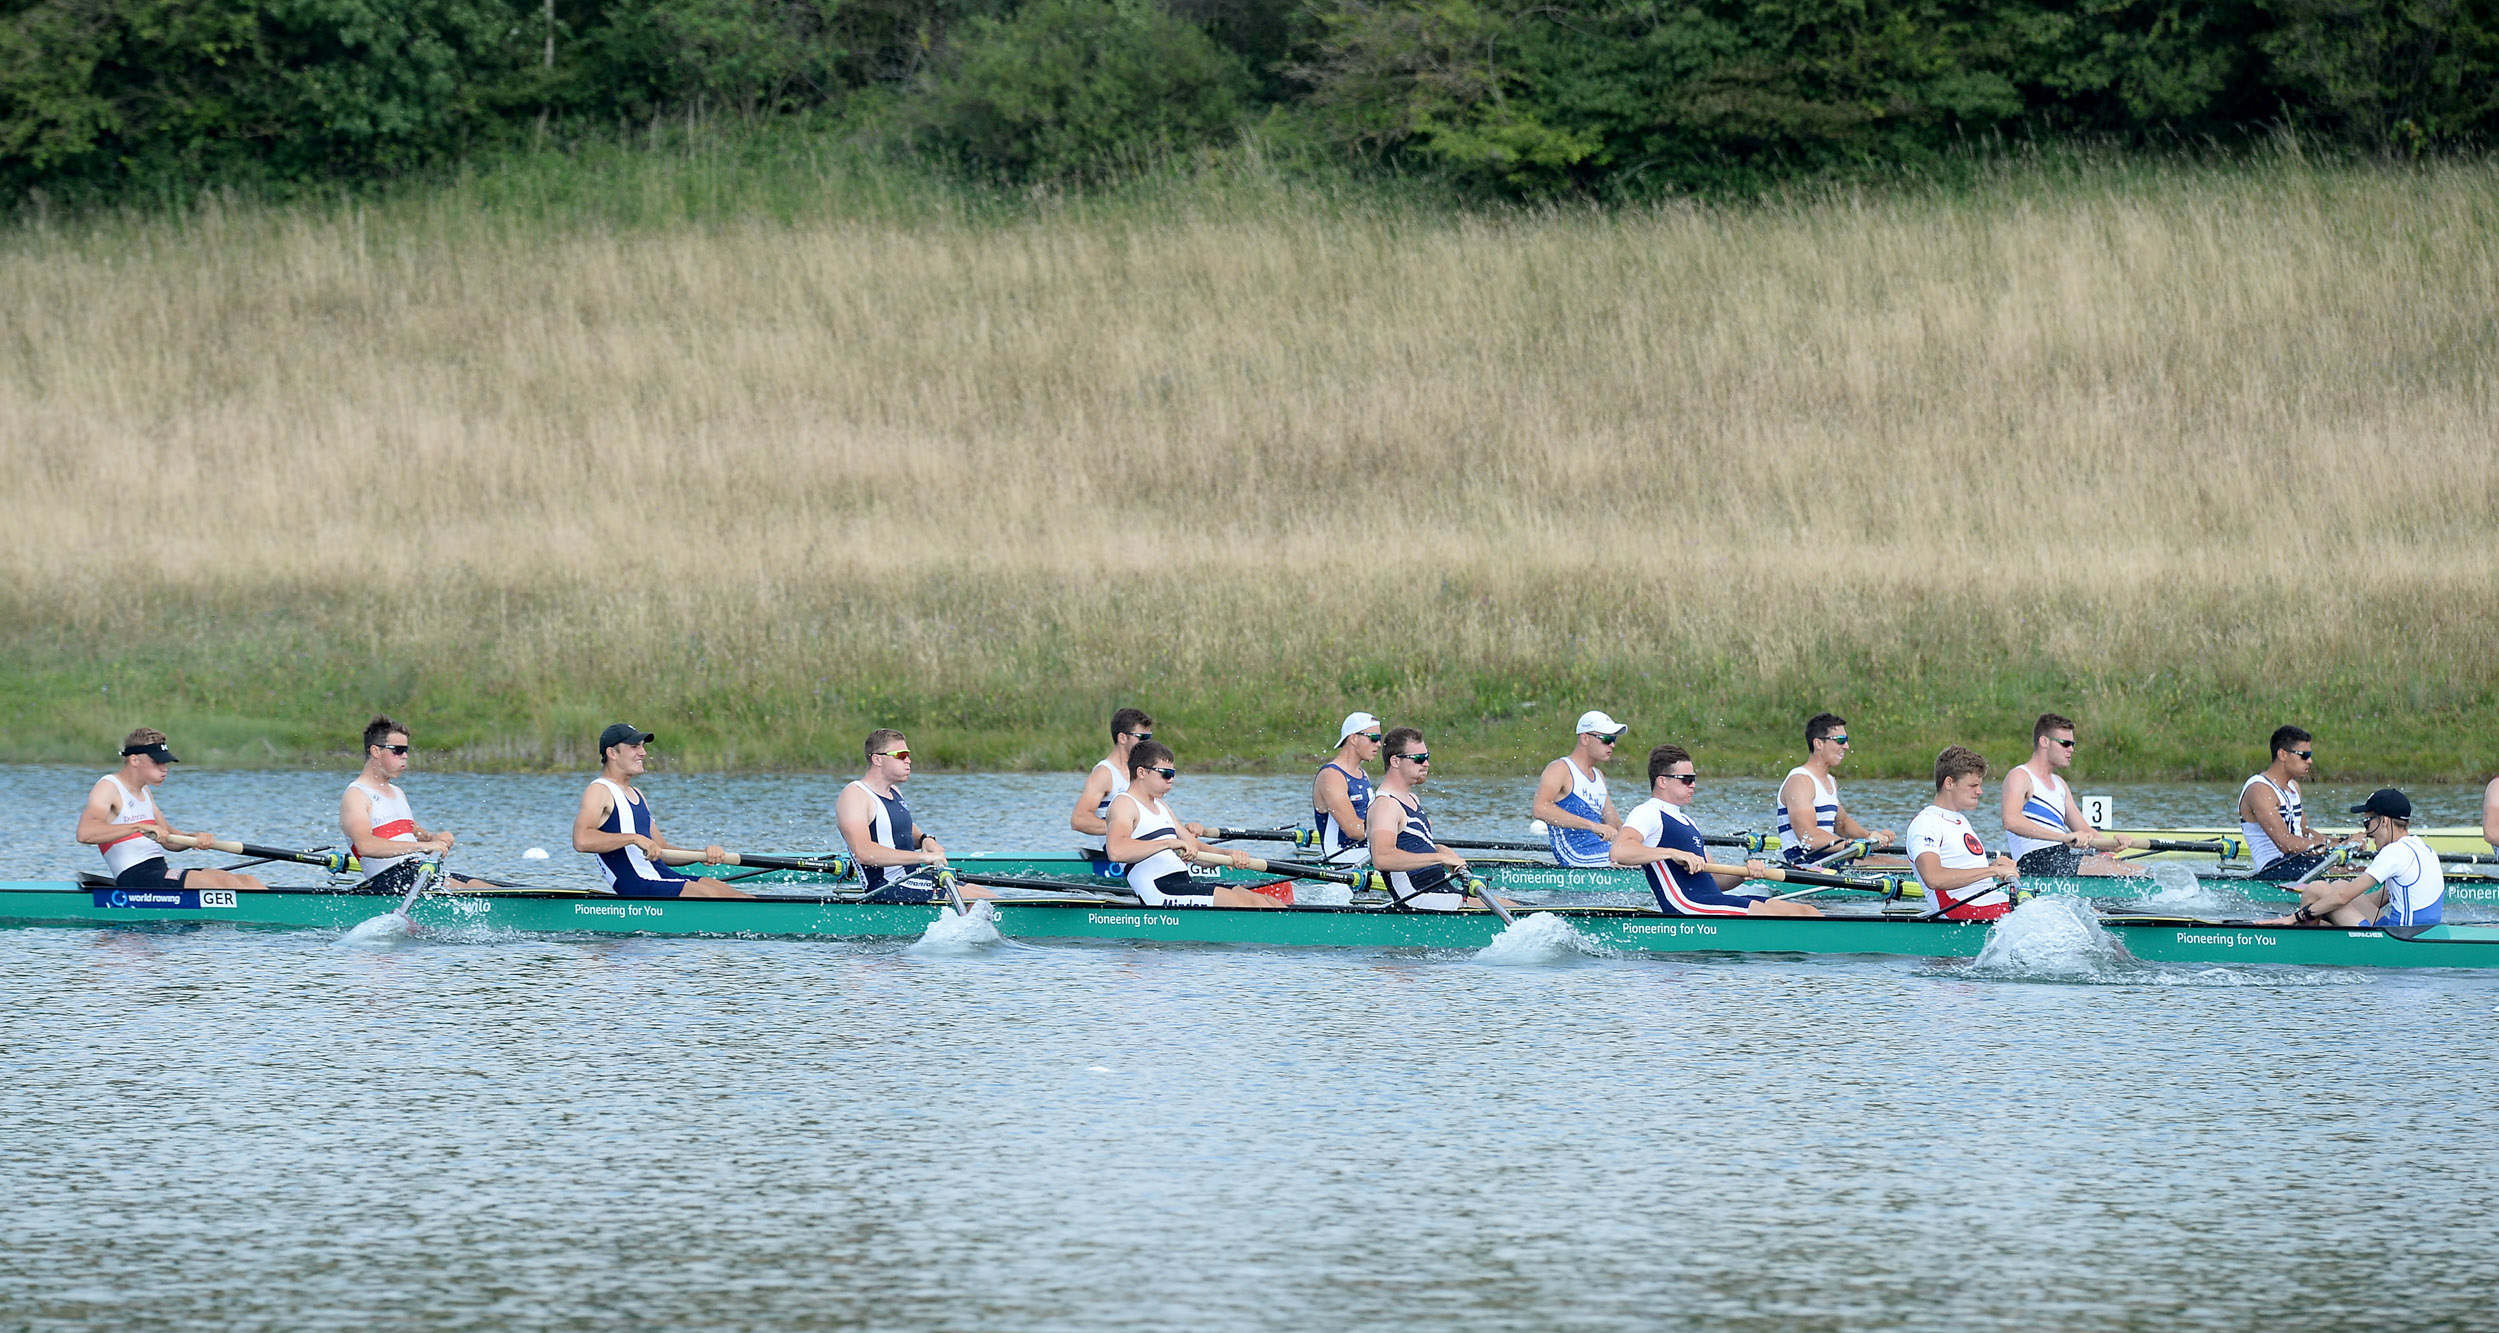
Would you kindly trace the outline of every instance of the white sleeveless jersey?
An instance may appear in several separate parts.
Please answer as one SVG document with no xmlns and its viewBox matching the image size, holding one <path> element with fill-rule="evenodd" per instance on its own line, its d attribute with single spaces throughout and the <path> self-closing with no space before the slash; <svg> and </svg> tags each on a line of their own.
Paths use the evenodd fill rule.
<svg viewBox="0 0 2499 1333">
<path fill-rule="evenodd" d="M 2021 815 L 2052 829 L 2071 832 L 2066 816 L 2070 788 L 2062 778 L 2052 773 L 2043 778 L 2033 771 L 2031 789 L 2021 809 Z M 2031 852 L 2042 848 L 2067 846 L 2068 844 L 2022 836 L 2007 830 L 2007 852 L 2017 860 Z"/>
<path fill-rule="evenodd" d="M 2289 834 L 2305 835 L 2303 808 L 2300 789 L 2296 780 L 2289 781 L 2287 789 L 2276 786 L 2260 772 L 2243 783 L 2241 795 L 2243 801 L 2248 788 L 2261 784 L 2273 794 L 2278 816 Z M 2242 818 L 2240 825 L 2254 870 L 2259 870 L 2285 855 L 2258 823 Z"/>
<path fill-rule="evenodd" d="M 417 839 L 417 826 L 404 793 L 394 786 L 386 792 L 379 792 L 363 783 L 361 776 L 349 785 L 366 796 L 369 808 L 369 823 L 374 837 L 388 841 L 414 843 Z M 366 881 L 410 859 L 411 854 L 389 857 L 358 857 Z"/>
<path fill-rule="evenodd" d="M 1557 864 L 1578 867 L 1597 867 L 1611 865 L 1611 848 L 1604 836 L 1588 830 L 1550 826 L 1548 830 L 1549 844 Z M 1570 788 L 1555 804 L 1564 811 L 1592 821 L 1602 822 L 1609 794 L 1602 772 L 1591 770 L 1584 772 L 1567 755 L 1560 759 L 1570 774 Z"/>
<path fill-rule="evenodd" d="M 134 866 L 166 854 L 164 847 L 150 833 L 133 833 L 99 846 L 109 873 L 116 878 Z M 115 825 L 143 824 L 158 817 L 151 790 L 143 785 L 135 795 L 120 782 L 117 775 L 107 775 L 106 780 L 112 782 L 122 797 L 122 811 L 110 822 Z"/>
<path fill-rule="evenodd" d="M 1839 810 L 1836 780 L 1818 777 L 1807 767 L 1799 766 L 1791 769 L 1782 781 L 1779 793 L 1774 799 L 1774 827 L 1780 839 L 1782 857 L 1791 862 L 1803 861 L 1809 852 L 1797 831 L 1799 827 L 1817 827 L 1828 833 L 1836 834 L 1836 822 Z M 1801 774 L 1807 777 L 1813 786 L 1815 803 L 1810 820 L 1800 825 L 1793 817 L 1785 802 L 1785 781 Z"/>
<path fill-rule="evenodd" d="M 1156 887 L 1157 881 L 1170 874 L 1188 872 L 1188 865 L 1176 852 L 1167 848 L 1156 852 L 1145 860 L 1127 865 L 1126 875 L 1130 886 L 1147 906 L 1159 907 L 1166 904 L 1168 898 Z M 1138 814 L 1131 836 L 1141 841 L 1171 838 L 1178 834 L 1178 822 L 1163 802 L 1150 804 L 1136 795 L 1123 791 L 1114 800 L 1125 799 L 1137 808 Z"/>
<path fill-rule="evenodd" d="M 1107 821 L 1108 813 L 1111 802 L 1126 793 L 1129 785 L 1128 776 L 1120 767 L 1108 759 L 1096 762 L 1095 768 L 1108 771 L 1111 776 L 1111 785 L 1108 794 L 1099 801 L 1095 813 L 1096 817 Z M 1105 838 L 1093 838 L 1084 845 L 1087 851 L 1107 855 Z"/>
<path fill-rule="evenodd" d="M 655 822 L 650 816 L 647 805 L 636 805 L 624 786 L 602 776 L 593 780 L 609 790 L 614 804 L 615 832 L 631 832 L 648 837 Z M 597 854 L 603 877 L 612 889 L 618 881 L 617 867 L 610 865 L 608 857 L 622 856 L 636 878 L 645 880 L 682 878 L 675 872 L 656 868 L 640 846 L 630 844 L 616 852 Z"/>
</svg>

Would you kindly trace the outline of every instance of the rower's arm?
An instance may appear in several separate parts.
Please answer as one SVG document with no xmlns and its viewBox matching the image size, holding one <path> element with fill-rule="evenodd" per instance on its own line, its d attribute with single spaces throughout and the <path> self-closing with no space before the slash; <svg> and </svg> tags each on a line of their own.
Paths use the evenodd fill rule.
<svg viewBox="0 0 2499 1333">
<path fill-rule="evenodd" d="M 1839 840 L 1839 836 L 1822 831 L 1813 815 L 1818 793 L 1811 779 L 1799 773 L 1784 781 L 1780 790 L 1780 800 L 1788 812 L 1790 824 L 1800 845 L 1808 850 L 1817 850 Z M 1842 806 L 1836 815 L 1834 828 L 1840 836 L 1863 837 L 1866 833 Z"/>
<path fill-rule="evenodd" d="M 2483 799 L 2481 830 L 2484 841 L 2499 851 L 2499 778 L 2494 778 L 2486 788 Z"/>
<path fill-rule="evenodd" d="M 2000 807 L 2001 824 L 2008 834 L 2044 842 L 2072 845 L 2078 824 L 2073 828 L 2059 830 L 2023 813 L 2035 782 L 2024 769 L 2017 767 L 2002 784 Z M 2068 817 L 2079 820 L 2079 813 L 2069 810 Z"/>
<path fill-rule="evenodd" d="M 843 790 L 836 801 L 835 814 L 838 831 L 858 863 L 883 867 L 931 864 L 933 857 L 918 848 L 896 849 L 875 841 L 872 831 L 873 813 L 871 805 L 874 799 L 865 789 L 853 784 Z"/>
<path fill-rule="evenodd" d="M 1920 881 L 1931 891 L 1951 892 L 1990 878 L 2011 878 L 2008 858 L 1999 857 L 1995 862 L 1985 866 L 1964 868 L 1944 868 L 1937 852 L 1919 852 L 1914 861 Z"/>
<path fill-rule="evenodd" d="M 2303 904 L 2312 916 L 2321 916 L 2357 901 L 2378 886 L 2378 881 L 2365 871 L 2348 880 L 2334 881 L 2320 879 L 2312 882 L 2302 890 Z"/>
<path fill-rule="evenodd" d="M 1531 816 L 1555 828 L 1593 832 L 1611 839 L 1616 825 L 1603 823 L 1563 810 L 1557 803 L 1570 792 L 1570 780 L 1565 761 L 1557 760 L 1548 765 L 1540 777 L 1531 807 Z M 1606 809 L 1602 813 L 1610 820 L 1612 809 L 1609 797 Z"/>
<path fill-rule="evenodd" d="M 1108 821 L 1096 812 L 1110 792 L 1112 775 L 1098 766 L 1091 770 L 1071 817 L 1070 826 L 1074 831 L 1094 837 L 1108 837 Z"/>
<path fill-rule="evenodd" d="M 109 781 L 99 779 L 80 812 L 76 833 L 76 842 L 88 845 L 99 845 L 132 832 L 133 826 L 116 825 L 111 822 L 119 813 L 118 795 Z"/>
<path fill-rule="evenodd" d="M 622 832 L 609 832 L 600 828 L 615 803 L 602 784 L 594 782 L 586 787 L 573 829 L 572 846 L 578 853 L 597 854 L 621 850 L 630 846 L 642 846 L 648 855 L 655 850 L 655 839 L 647 840 L 638 835 Z"/>
<path fill-rule="evenodd" d="M 1166 838 L 1141 840 L 1133 836 L 1139 809 L 1134 801 L 1124 806 L 1114 801 L 1105 822 L 1105 853 L 1113 863 L 1134 864 L 1165 850 L 1183 851 L 1188 849 L 1191 841 L 1185 833 Z"/>
<path fill-rule="evenodd" d="M 1322 769 L 1317 776 L 1314 787 L 1314 804 L 1332 817 L 1339 828 L 1348 831 L 1364 826 L 1364 821 L 1356 815 L 1351 802 L 1344 773 L 1331 765 Z"/>
<path fill-rule="evenodd" d="M 2261 791 L 2257 785 L 2250 785 L 2242 791 L 2239 808 L 2242 818 L 2259 826 L 2278 849 L 2286 853 L 2302 852 L 2310 849 L 2310 839 L 2289 830 L 2280 816 L 2268 789 Z"/>
<path fill-rule="evenodd" d="M 2125 835 L 2100 833 L 2091 823 L 2082 810 L 2070 782 L 2066 792 L 2066 817 L 2070 828 L 2088 834 L 2087 843 L 2091 849 L 2103 851 L 2122 851 L 2132 847 L 2132 840 Z"/>
</svg>

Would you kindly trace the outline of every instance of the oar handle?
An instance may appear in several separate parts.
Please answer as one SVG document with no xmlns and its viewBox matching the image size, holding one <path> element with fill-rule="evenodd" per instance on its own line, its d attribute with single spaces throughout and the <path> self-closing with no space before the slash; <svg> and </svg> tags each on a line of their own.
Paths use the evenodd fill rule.
<svg viewBox="0 0 2499 1333">
<path fill-rule="evenodd" d="M 1852 889 L 1898 896 L 1912 881 L 1900 876 L 1849 876 L 1773 864 L 1765 866 L 1763 877 L 1775 882 L 1801 884 L 1828 889 Z M 1752 878 L 1747 867 L 1705 862 L 1701 868 L 1702 872 Z"/>
<path fill-rule="evenodd" d="M 2237 854 L 2240 844 L 2228 839 L 2194 840 L 2160 839 L 2149 839 L 2144 845 L 2147 850 L 2158 852 L 2208 853 L 2225 858 Z"/>
<path fill-rule="evenodd" d="M 720 864 L 761 869 L 816 873 L 838 878 L 848 877 L 853 867 L 853 860 L 837 855 L 814 857 L 788 857 L 764 854 L 728 852 Z"/>
<path fill-rule="evenodd" d="M 1316 845 L 1315 831 L 1289 827 L 1257 829 L 1215 826 L 1206 828 L 1203 837 L 1207 841 L 1234 840 L 1287 842 L 1297 846 Z"/>
<path fill-rule="evenodd" d="M 1465 896 L 1473 897 L 1484 903 L 1507 926 L 1516 925 L 1516 917 L 1501 901 L 1490 892 L 1484 880 L 1470 873 L 1462 876 L 1451 876 L 1462 880 L 1462 891 Z"/>
<path fill-rule="evenodd" d="M 1363 872 L 1307 865 L 1299 862 L 1261 858 L 1244 852 L 1223 850 L 1198 858 L 1199 863 L 1230 867 L 1256 873 L 1272 873 L 1362 887 L 1367 877 Z"/>
<path fill-rule="evenodd" d="M 272 861 L 285 862 L 319 867 L 336 873 L 347 869 L 352 859 L 350 853 L 318 850 L 295 850 L 225 839 L 208 840 L 185 834 L 171 834 L 158 839 L 162 845 L 175 850 L 202 849 Z"/>
</svg>

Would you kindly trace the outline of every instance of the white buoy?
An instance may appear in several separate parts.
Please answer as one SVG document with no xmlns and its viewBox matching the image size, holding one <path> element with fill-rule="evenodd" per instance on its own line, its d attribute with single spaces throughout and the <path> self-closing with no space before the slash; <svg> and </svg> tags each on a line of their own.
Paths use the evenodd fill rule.
<svg viewBox="0 0 2499 1333">
<path fill-rule="evenodd" d="M 522 859 L 531 860 L 544 860 L 550 858 L 547 850 L 541 847 L 531 847 L 522 853 Z"/>
</svg>

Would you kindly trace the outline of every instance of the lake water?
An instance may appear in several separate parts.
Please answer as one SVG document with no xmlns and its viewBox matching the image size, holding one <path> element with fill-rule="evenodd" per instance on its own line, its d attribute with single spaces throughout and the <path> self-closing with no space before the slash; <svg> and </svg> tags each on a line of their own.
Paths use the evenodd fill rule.
<svg viewBox="0 0 2499 1333">
<path fill-rule="evenodd" d="M 1643 1329 L 2491 1327 L 2499 978 L 2465 974 L 2232 969 L 2009 970 L 1917 961 L 1584 957 L 1505 967 L 1466 955 L 1011 943 L 954 955 L 836 941 L 500 939 L 357 949 L 318 934 L 0 929 L 0 1328 Z M 585 870 L 562 846 L 580 778 L 417 773 L 407 786 L 422 818 L 463 832 L 463 867 L 578 883 Z M 672 837 L 778 850 L 822 849 L 836 778 L 660 776 L 647 785 Z M 911 784 L 913 804 L 958 853 L 1061 848 L 1076 775 L 930 775 Z M 162 798 L 175 822 L 260 842 L 327 843 L 343 774 L 177 772 Z M 0 767 L 0 878 L 60 876 L 96 863 L 66 838 L 92 771 Z M 1173 803 L 1185 816 L 1269 826 L 1306 816 L 1302 780 L 1185 776 Z M 1427 791 L 1452 836 L 1519 836 L 1526 784 L 1448 781 Z M 2126 823 L 2225 823 L 2231 788 L 2086 786 L 2113 793 Z M 1769 783 L 1707 782 L 1698 814 L 1716 828 L 1761 828 Z M 1846 794 L 1878 823 L 1905 824 L 1924 784 L 1849 783 Z M 2470 822 L 2473 792 L 2415 790 L 2430 823 Z M 2346 806 L 2364 792 L 2320 786 L 2314 807 Z"/>
</svg>

